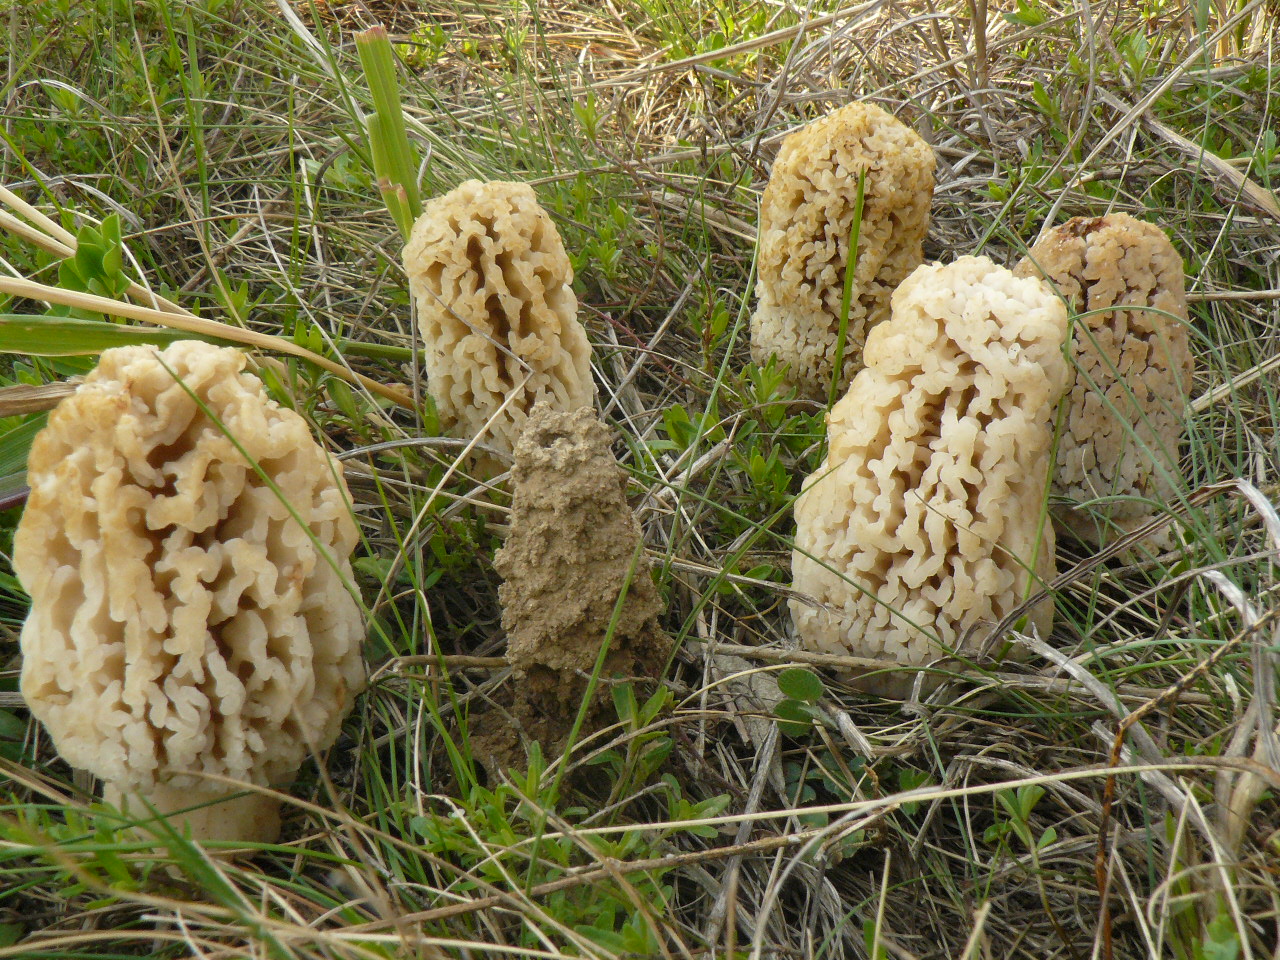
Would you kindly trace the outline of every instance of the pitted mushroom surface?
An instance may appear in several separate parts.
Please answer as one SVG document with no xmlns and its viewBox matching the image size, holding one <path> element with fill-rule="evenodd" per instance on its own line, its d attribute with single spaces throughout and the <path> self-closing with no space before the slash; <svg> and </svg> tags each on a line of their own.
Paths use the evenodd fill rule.
<svg viewBox="0 0 1280 960">
<path fill-rule="evenodd" d="M 1054 557 L 1052 526 L 1042 519 L 1050 459 L 1052 411 L 1067 384 L 1065 306 L 1039 281 L 1018 278 L 985 258 L 965 257 L 950 265 L 922 265 L 894 293 L 892 318 L 872 330 L 866 346 L 866 366 L 828 416 L 829 452 L 797 501 L 793 578 L 800 596 L 789 601 L 800 643 L 809 650 L 876 658 L 919 667 L 955 651 L 971 627 L 978 626 L 963 654 L 976 654 L 987 638 L 980 626 L 994 624 L 1022 602 L 1035 582 L 1052 576 Z M 868 683 L 868 687 L 899 696 L 911 674 Z M 1050 629 L 1052 604 L 1037 605 L 1031 619 L 1043 635 Z"/>
<path fill-rule="evenodd" d="M 106 780 L 108 800 L 139 793 L 162 812 L 219 799 L 231 788 L 202 776 L 209 774 L 264 786 L 287 785 L 309 751 L 331 745 L 365 680 L 360 651 L 364 632 L 361 610 L 346 586 L 357 535 L 340 466 L 315 443 L 303 418 L 269 400 L 238 350 L 183 340 L 164 349 L 129 347 L 108 350 L 74 394 L 60 403 L 33 444 L 27 468 L 31 493 L 15 537 L 14 568 L 33 602 L 21 635 L 23 696 L 66 760 Z M 278 829 L 277 805 L 252 797 L 196 813 L 186 820 L 198 839 L 271 840 Z"/>
<path fill-rule="evenodd" d="M 417 319 L 426 350 L 427 386 L 446 428 L 467 439 L 483 434 L 480 442 L 509 457 L 533 405 L 542 400 L 563 411 L 592 405 L 595 391 L 590 369 L 591 349 L 585 330 L 577 318 L 577 300 L 572 288 L 573 270 L 557 230 L 526 183 L 469 181 L 426 204 L 404 251 L 404 264 L 417 307 Z M 475 458 L 484 470 L 500 466 L 483 456 Z"/>
<path fill-rule="evenodd" d="M 1179 447 L 1185 430 L 1187 405 L 1194 376 L 1182 259 L 1160 227 L 1121 213 L 1095 218 L 1076 218 L 1051 230 L 1015 268 L 1019 276 L 1046 278 L 1077 314 L 1071 350 L 1076 368 L 1068 396 L 1069 405 L 1054 472 L 1054 493 L 1065 501 L 1055 508 L 1055 518 L 1089 543 L 1104 543 L 1137 527 L 1154 513 L 1149 501 L 1174 499 Z M 1115 497 L 1107 503 L 1086 508 L 1076 506 L 1083 501 Z"/>
<path fill-rule="evenodd" d="M 922 262 L 922 246 L 929 224 L 935 162 L 931 148 L 912 130 L 878 106 L 853 102 L 798 130 L 783 140 L 760 205 L 757 306 L 751 321 L 752 355 L 762 365 L 772 353 L 789 366 L 789 378 L 804 396 L 826 401 L 834 368 L 859 175 L 865 171 L 864 198 L 839 386 L 842 393 L 862 363 L 863 345 L 870 330 L 888 316 L 892 290 Z"/>
</svg>

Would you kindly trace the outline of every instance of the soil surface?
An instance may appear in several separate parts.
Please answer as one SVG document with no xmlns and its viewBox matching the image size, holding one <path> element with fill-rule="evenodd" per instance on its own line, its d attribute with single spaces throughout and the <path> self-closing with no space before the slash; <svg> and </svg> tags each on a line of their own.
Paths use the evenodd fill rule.
<svg viewBox="0 0 1280 960">
<path fill-rule="evenodd" d="M 495 567 L 505 581 L 499 590 L 503 626 L 508 636 L 507 658 L 515 669 L 511 712 L 526 732 L 549 750 L 559 750 L 579 710 L 603 646 L 608 643 L 598 684 L 588 711 L 588 721 L 607 718 L 611 683 L 619 679 L 658 680 L 669 655 L 670 641 L 657 623 L 662 606 L 643 553 L 642 532 L 625 498 L 626 476 L 611 453 L 609 432 L 589 407 L 568 414 L 540 404 L 533 412 L 516 448 L 512 478 L 513 504 L 509 537 L 495 557 Z"/>
</svg>

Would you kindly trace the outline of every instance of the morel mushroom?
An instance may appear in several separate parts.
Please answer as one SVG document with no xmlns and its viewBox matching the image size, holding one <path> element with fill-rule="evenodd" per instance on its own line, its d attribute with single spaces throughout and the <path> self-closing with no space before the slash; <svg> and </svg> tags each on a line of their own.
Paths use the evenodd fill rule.
<svg viewBox="0 0 1280 960">
<path fill-rule="evenodd" d="M 793 578 L 799 596 L 789 602 L 801 644 L 813 651 L 886 659 L 915 668 L 946 657 L 948 650 L 970 657 L 981 652 L 992 626 L 1025 600 L 1037 582 L 1052 577 L 1054 558 L 1052 526 L 1041 521 L 1051 453 L 1053 409 L 1066 386 L 1069 371 L 1062 353 L 1068 325 L 1064 304 L 1039 281 L 1018 278 L 985 258 L 965 257 L 950 265 L 922 265 L 893 296 L 892 317 L 868 335 L 864 368 L 828 416 L 829 453 L 797 499 Z M 865 683 L 877 692 L 900 696 L 913 678 L 896 674 Z M 1034 608 L 1030 620 L 1043 635 L 1051 629 L 1052 605 L 1047 600 Z"/>
<path fill-rule="evenodd" d="M 759 218 L 758 304 L 751 321 L 752 354 L 761 365 L 773 354 L 789 366 L 789 379 L 805 396 L 826 401 L 832 383 L 859 175 L 865 172 L 864 198 L 839 383 L 841 393 L 862 364 L 863 345 L 870 330 L 888 315 L 892 290 L 922 262 L 922 244 L 928 228 L 935 162 L 931 148 L 913 131 L 879 107 L 863 103 L 852 103 L 792 133 L 783 141 L 762 200 Z"/>
<path fill-rule="evenodd" d="M 404 251 L 405 267 L 416 303 L 418 324 L 425 343 L 427 384 L 444 426 L 470 440 L 487 429 L 481 443 L 509 457 L 533 405 L 543 399 L 562 411 L 592 405 L 595 390 L 590 371 L 591 346 L 578 319 L 572 269 L 559 234 L 527 183 L 470 181 L 427 203 Z M 474 459 L 482 470 L 494 471 L 499 461 L 482 454 Z"/>
<path fill-rule="evenodd" d="M 642 551 L 642 532 L 625 498 L 626 477 L 612 455 L 608 431 L 590 408 L 567 413 L 539 403 L 516 446 L 512 483 L 513 499 L 509 538 L 495 556 L 495 567 L 504 580 L 499 590 L 503 626 L 508 636 L 507 658 L 519 679 L 515 710 L 527 723 L 527 731 L 550 749 L 569 731 L 612 622 L 613 628 L 601 676 L 607 680 L 615 675 L 658 678 L 670 651 L 670 642 L 657 623 L 662 605 Z M 601 685 L 599 702 L 608 702 L 607 688 Z M 622 596 L 616 623 L 612 618 Z"/>
<path fill-rule="evenodd" d="M 273 841 L 279 832 L 278 802 L 257 793 L 223 802 L 235 789 L 208 774 L 268 787 L 288 784 L 310 749 L 330 746 L 363 683 L 361 610 L 346 586 L 357 535 L 340 466 L 315 443 L 303 418 L 269 400 L 239 350 L 183 340 L 164 349 L 126 347 L 104 351 L 98 368 L 54 410 L 32 446 L 27 469 L 31 493 L 14 539 L 14 569 L 32 601 L 22 633 L 21 692 L 65 759 L 105 780 L 105 798 L 146 818 L 148 804 L 163 814 L 207 804 L 169 822 L 200 840 Z"/>
<path fill-rule="evenodd" d="M 1079 316 L 1075 324 L 1072 349 L 1076 370 L 1069 392 L 1069 406 L 1054 473 L 1054 493 L 1068 502 L 1054 506 L 1056 519 L 1088 543 L 1104 543 L 1137 527 L 1153 514 L 1151 501 L 1168 501 L 1174 497 L 1179 447 L 1195 368 L 1190 347 L 1183 261 L 1161 229 L 1124 213 L 1095 218 L 1076 218 L 1051 230 L 1015 268 L 1018 276 L 1046 278 Z M 1079 503 L 1105 497 L 1117 498 L 1100 509 L 1082 508 Z"/>
</svg>

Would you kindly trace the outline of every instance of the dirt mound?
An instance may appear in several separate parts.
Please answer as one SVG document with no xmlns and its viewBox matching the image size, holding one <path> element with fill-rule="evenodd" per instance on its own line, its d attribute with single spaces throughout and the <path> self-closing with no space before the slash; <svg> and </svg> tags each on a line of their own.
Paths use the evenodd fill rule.
<svg viewBox="0 0 1280 960">
<path fill-rule="evenodd" d="M 657 622 L 662 606 L 644 557 L 641 530 L 625 498 L 626 477 L 611 453 L 609 432 L 589 408 L 566 414 L 541 404 L 533 411 L 516 447 L 512 479 L 513 505 L 509 538 L 495 557 L 495 567 L 505 581 L 499 590 L 503 626 L 508 635 L 508 659 L 515 668 L 513 713 L 528 726 L 526 731 L 549 747 L 557 746 L 571 726 L 607 637 L 609 645 L 591 713 L 608 703 L 610 678 L 659 678 L 671 646 Z"/>
</svg>

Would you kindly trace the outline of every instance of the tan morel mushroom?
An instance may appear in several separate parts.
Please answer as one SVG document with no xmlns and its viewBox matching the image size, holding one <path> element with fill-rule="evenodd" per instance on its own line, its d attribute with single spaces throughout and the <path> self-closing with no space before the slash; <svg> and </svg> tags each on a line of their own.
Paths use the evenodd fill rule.
<svg viewBox="0 0 1280 960">
<path fill-rule="evenodd" d="M 577 316 L 572 269 L 557 230 L 526 183 L 469 181 L 426 204 L 404 251 L 405 268 L 416 303 L 418 323 L 426 349 L 427 384 L 445 428 L 469 440 L 485 431 L 481 443 L 509 456 L 534 404 L 543 399 L 563 411 L 592 405 L 595 391 L 590 369 L 591 347 Z M 475 458 L 482 471 L 497 469 L 497 460 L 482 455 Z"/>
<path fill-rule="evenodd" d="M 818 604 L 796 597 L 789 602 L 800 642 L 809 650 L 888 660 L 919 667 L 944 657 L 947 649 L 969 656 L 982 652 L 991 627 L 1026 598 L 1035 581 L 1051 578 L 1054 566 L 1052 527 L 1041 518 L 1051 455 L 1052 411 L 1067 383 L 1065 306 L 1040 281 L 1018 278 L 982 257 L 963 257 L 951 265 L 922 265 L 894 293 L 892 318 L 872 331 L 866 344 L 866 366 L 828 416 L 829 452 L 797 501 L 793 573 L 795 589 Z M 871 680 L 865 686 L 890 695 L 903 695 L 914 674 Z M 1035 607 L 1031 620 L 1043 636 L 1051 629 L 1052 605 L 1047 601 Z"/>
<path fill-rule="evenodd" d="M 1089 543 L 1104 543 L 1138 526 L 1152 515 L 1150 500 L 1171 500 L 1194 371 L 1182 260 L 1162 230 L 1124 213 L 1095 218 L 1076 218 L 1051 230 L 1015 268 L 1018 276 L 1047 278 L 1080 316 L 1075 325 L 1072 350 L 1077 370 L 1069 391 L 1069 406 L 1054 471 L 1054 493 L 1070 502 L 1055 508 L 1055 518 Z M 1100 509 L 1076 507 L 1078 503 L 1104 497 L 1118 498 Z"/>
<path fill-rule="evenodd" d="M 626 589 L 603 666 L 596 704 L 609 702 L 608 679 L 614 676 L 659 678 L 671 645 L 657 622 L 662 606 L 642 550 L 642 533 L 625 497 L 626 477 L 611 454 L 609 432 L 589 408 L 567 413 L 541 403 L 534 410 L 516 447 L 512 484 L 513 498 L 509 537 L 495 556 L 495 567 L 505 581 L 499 589 L 503 626 L 508 636 L 507 658 L 517 673 L 515 712 L 527 723 L 526 731 L 550 749 L 567 733 L 581 702 L 625 585 Z"/>
<path fill-rule="evenodd" d="M 28 474 L 31 493 L 15 537 L 14 568 L 33 602 L 21 635 L 23 696 L 66 760 L 106 781 L 105 798 L 146 818 L 148 803 L 164 814 L 219 800 L 235 790 L 206 774 L 263 786 L 288 785 L 310 749 L 330 746 L 363 683 L 361 610 L 342 582 L 350 582 L 349 557 L 358 539 L 340 466 L 316 444 L 301 416 L 270 401 L 239 351 L 186 340 L 165 348 L 127 347 L 105 351 L 96 370 L 53 411 L 30 451 Z M 273 841 L 279 830 L 278 803 L 252 793 L 169 820 L 198 839 Z"/>
<path fill-rule="evenodd" d="M 826 401 L 832 381 L 859 176 L 865 170 L 865 191 L 839 387 L 841 393 L 862 364 L 863 345 L 869 330 L 888 316 L 892 290 L 922 262 L 922 245 L 928 228 L 936 159 L 930 147 L 913 131 L 879 107 L 863 103 L 852 103 L 792 133 L 783 141 L 762 199 L 759 218 L 758 303 L 751 321 L 752 355 L 761 364 L 773 354 L 789 366 L 789 377 L 805 396 Z"/>
</svg>

